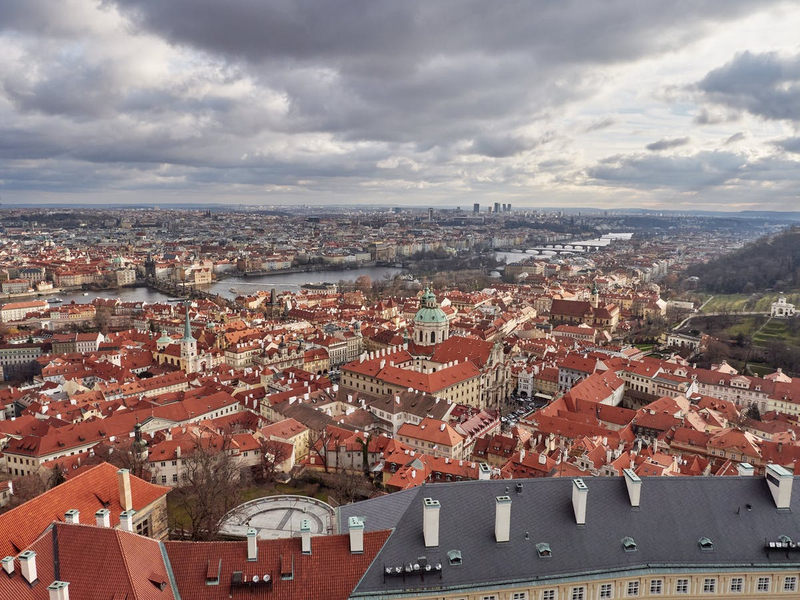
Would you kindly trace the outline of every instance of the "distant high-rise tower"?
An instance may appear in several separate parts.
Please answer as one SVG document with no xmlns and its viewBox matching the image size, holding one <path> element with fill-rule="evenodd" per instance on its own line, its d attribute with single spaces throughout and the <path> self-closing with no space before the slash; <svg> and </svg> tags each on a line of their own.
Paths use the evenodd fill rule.
<svg viewBox="0 0 800 600">
<path fill-rule="evenodd" d="M 500 208 L 501 204 L 499 202 L 495 202 L 497 203 L 494 203 L 494 213 L 500 213 Z"/>
<path fill-rule="evenodd" d="M 473 206 L 473 213 L 475 214 L 479 214 L 480 210 L 480 205 L 479 203 L 475 203 Z"/>
<path fill-rule="evenodd" d="M 431 222 L 433 221 L 433 208 L 429 208 L 428 211 L 428 221 Z"/>
</svg>

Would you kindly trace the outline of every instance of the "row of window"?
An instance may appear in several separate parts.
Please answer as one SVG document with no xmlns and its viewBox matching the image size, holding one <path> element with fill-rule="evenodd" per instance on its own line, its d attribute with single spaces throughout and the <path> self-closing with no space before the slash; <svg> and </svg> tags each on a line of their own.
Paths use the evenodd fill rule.
<svg viewBox="0 0 800 600">
<path fill-rule="evenodd" d="M 770 593 L 772 585 L 772 576 L 759 576 L 756 581 L 756 592 L 761 593 Z M 652 596 L 659 596 L 665 593 L 664 579 L 654 579 L 649 581 L 648 593 Z M 784 576 L 780 592 L 796 592 L 798 588 L 798 576 Z M 643 589 L 640 581 L 628 581 L 625 590 L 625 597 L 637 597 L 642 594 Z M 718 590 L 718 578 L 704 578 L 703 583 L 702 594 L 716 594 Z M 676 579 L 674 594 L 679 595 L 688 595 L 690 591 L 690 582 L 688 578 Z M 610 583 L 602 583 L 598 589 L 598 598 L 604 600 L 613 598 L 614 584 Z M 739 577 L 730 578 L 729 593 L 744 593 L 744 577 Z M 587 600 L 587 591 L 585 586 L 576 586 L 571 589 L 569 600 Z M 557 590 L 553 589 L 542 590 L 539 600 L 557 600 Z M 529 596 L 528 592 L 513 592 L 510 600 L 535 600 L 535 595 Z M 500 600 L 496 594 L 481 596 L 481 600 Z"/>
</svg>

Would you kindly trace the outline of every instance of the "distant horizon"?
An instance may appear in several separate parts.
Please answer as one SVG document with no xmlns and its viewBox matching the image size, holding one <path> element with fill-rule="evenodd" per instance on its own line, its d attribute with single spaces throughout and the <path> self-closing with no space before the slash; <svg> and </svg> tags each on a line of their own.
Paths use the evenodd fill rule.
<svg viewBox="0 0 800 600">
<path fill-rule="evenodd" d="M 185 203 L 198 204 L 442 206 L 506 203 L 519 207 L 626 209 L 690 212 L 795 211 L 800 205 L 800 4 L 784 0 L 727 0 L 695 1 L 615 0 L 605 3 L 534 0 L 526 3 L 416 0 L 335 5 L 317 0 L 216 1 L 212 0 L 33 0 L 0 4 L 0 200 L 4 205 Z"/>
</svg>

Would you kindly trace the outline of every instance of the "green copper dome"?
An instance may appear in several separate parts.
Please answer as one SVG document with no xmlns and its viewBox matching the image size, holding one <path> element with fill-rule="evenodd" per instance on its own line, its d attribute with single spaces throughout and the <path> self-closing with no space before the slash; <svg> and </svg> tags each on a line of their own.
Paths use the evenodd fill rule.
<svg viewBox="0 0 800 600">
<path fill-rule="evenodd" d="M 447 322 L 447 318 L 444 312 L 439 306 L 435 296 L 428 287 L 421 299 L 421 307 L 417 312 L 414 318 L 415 323 L 424 324 L 435 324 Z"/>
</svg>

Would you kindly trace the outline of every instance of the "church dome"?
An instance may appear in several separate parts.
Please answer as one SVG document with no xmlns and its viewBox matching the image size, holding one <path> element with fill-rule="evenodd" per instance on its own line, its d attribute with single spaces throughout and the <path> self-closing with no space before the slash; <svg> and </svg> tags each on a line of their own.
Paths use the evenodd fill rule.
<svg viewBox="0 0 800 600">
<path fill-rule="evenodd" d="M 447 316 L 437 303 L 435 296 L 428 287 L 420 302 L 421 306 L 414 318 L 414 322 L 418 324 L 437 324 L 447 322 Z"/>
</svg>

